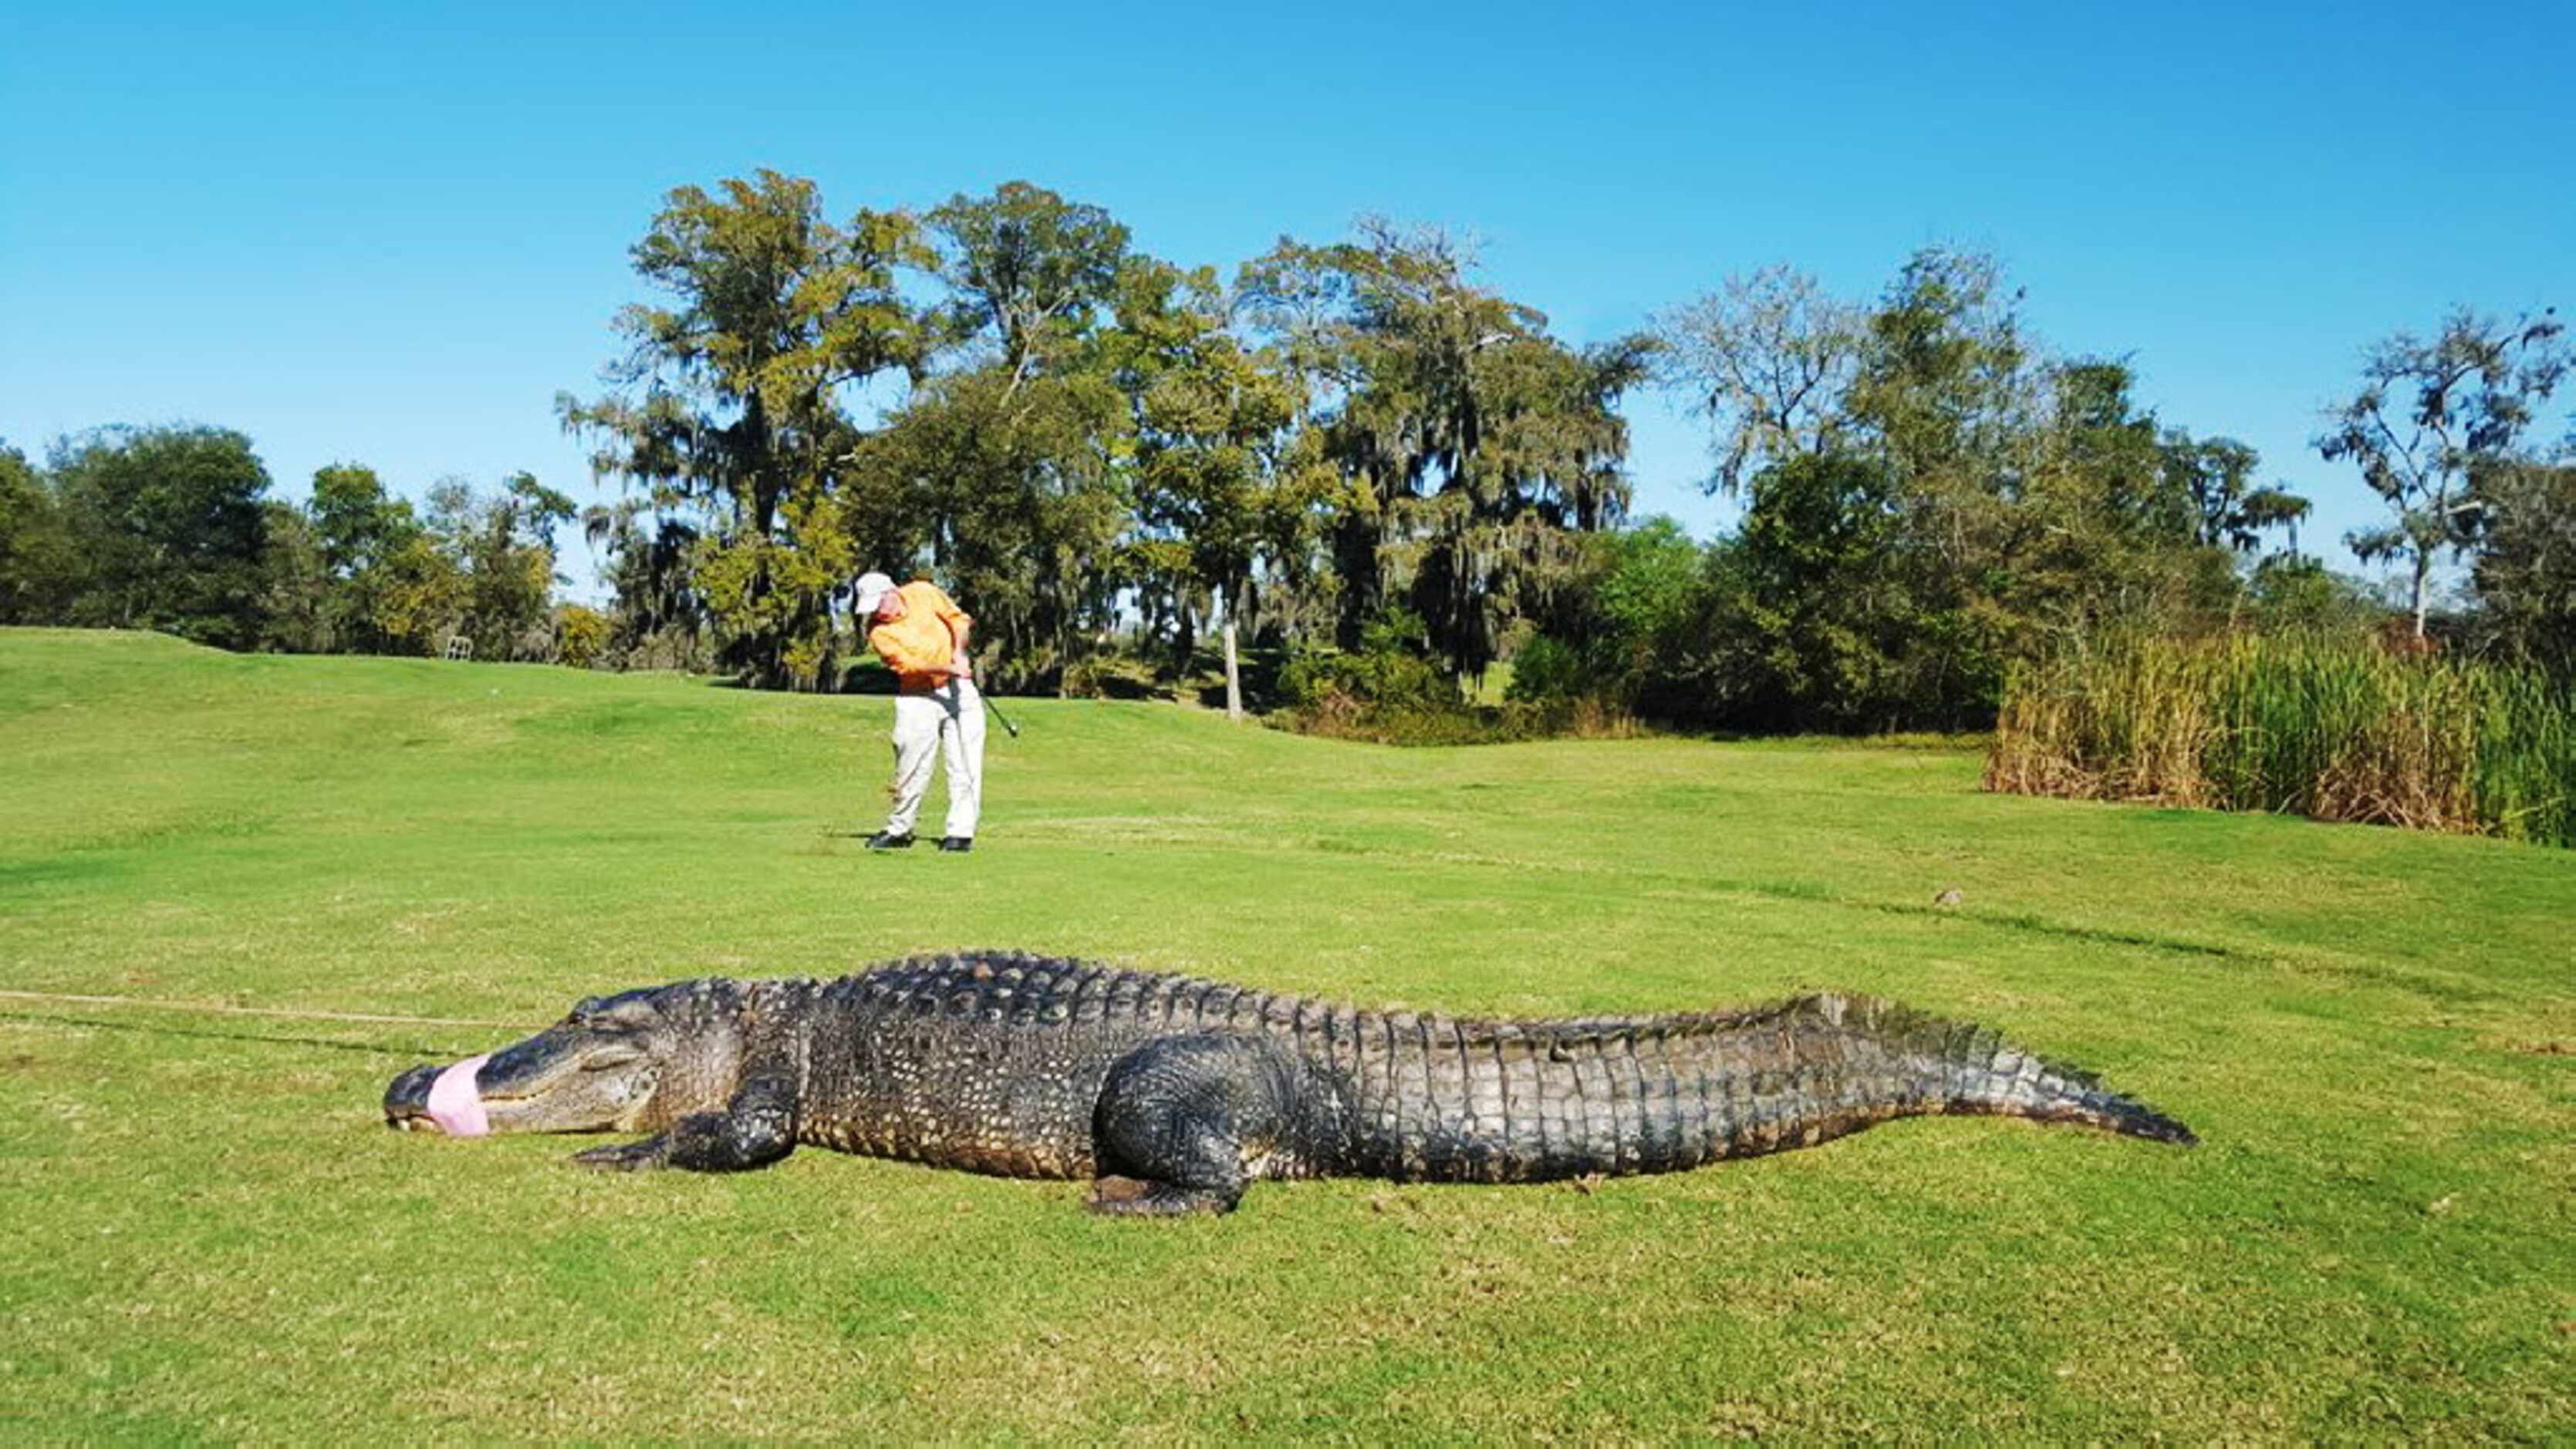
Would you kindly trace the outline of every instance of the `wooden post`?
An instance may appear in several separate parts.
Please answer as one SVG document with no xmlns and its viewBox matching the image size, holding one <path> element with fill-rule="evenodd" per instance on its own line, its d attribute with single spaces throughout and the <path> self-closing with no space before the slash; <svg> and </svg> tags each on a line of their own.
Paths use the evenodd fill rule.
<svg viewBox="0 0 2576 1449">
<path fill-rule="evenodd" d="M 1226 682 L 1227 713 L 1230 721 L 1240 723 L 1243 717 L 1237 655 L 1236 628 L 1234 621 L 1229 617 L 1223 627 Z"/>
</svg>

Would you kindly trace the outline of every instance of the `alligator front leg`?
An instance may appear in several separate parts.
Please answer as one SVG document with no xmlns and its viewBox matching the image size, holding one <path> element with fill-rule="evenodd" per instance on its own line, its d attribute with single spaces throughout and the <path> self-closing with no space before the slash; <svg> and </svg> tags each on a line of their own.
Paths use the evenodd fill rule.
<svg viewBox="0 0 2576 1449">
<path fill-rule="evenodd" d="M 722 1111 L 683 1115 L 664 1132 L 637 1142 L 592 1149 L 575 1154 L 573 1161 L 597 1170 L 628 1171 L 665 1167 L 708 1172 L 740 1171 L 763 1167 L 786 1157 L 794 1150 L 801 1092 L 790 1064 L 783 1061 L 750 1072 Z"/>
<path fill-rule="evenodd" d="M 670 1167 L 709 1172 L 740 1171 L 766 1166 L 791 1154 L 795 1144 L 792 1117 L 782 1126 L 774 1113 L 757 1110 L 746 1112 L 739 1098 L 725 1112 L 694 1114 L 680 1119 L 665 1132 L 639 1141 L 591 1149 L 575 1154 L 573 1161 L 598 1170 L 625 1171 Z"/>
<path fill-rule="evenodd" d="M 1115 1215 L 1160 1216 L 1231 1212 L 1249 1183 L 1248 1163 L 1272 1149 L 1289 1125 L 1298 1075 L 1294 1060 L 1264 1040 L 1213 1034 L 1161 1038 L 1138 1048 L 1111 1067 L 1094 1111 L 1094 1154 L 1098 1175 L 1085 1202 L 1090 1211 Z"/>
</svg>

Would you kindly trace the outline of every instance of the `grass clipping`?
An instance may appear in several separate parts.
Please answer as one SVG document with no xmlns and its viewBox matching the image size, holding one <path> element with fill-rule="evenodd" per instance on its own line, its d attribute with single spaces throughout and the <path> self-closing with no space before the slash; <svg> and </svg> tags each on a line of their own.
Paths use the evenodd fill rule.
<svg viewBox="0 0 2576 1449">
<path fill-rule="evenodd" d="M 1988 790 L 2298 815 L 2576 846 L 2576 700 L 2543 674 L 2386 648 L 2374 642 L 2294 636 L 2233 636 L 2208 641 L 2139 635 L 2071 649 L 2017 677 L 2007 696 L 1984 777 Z"/>
</svg>

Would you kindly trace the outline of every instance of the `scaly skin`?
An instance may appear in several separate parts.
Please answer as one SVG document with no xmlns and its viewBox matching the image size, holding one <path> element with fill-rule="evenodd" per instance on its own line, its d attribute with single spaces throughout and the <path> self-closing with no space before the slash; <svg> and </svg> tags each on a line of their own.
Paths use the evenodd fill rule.
<svg viewBox="0 0 2576 1449">
<path fill-rule="evenodd" d="M 1414 1181 L 1514 1182 L 1665 1171 L 1819 1143 L 1900 1115 L 2009 1114 L 2191 1145 L 2189 1130 L 2071 1069 L 2038 1061 L 1992 1033 L 1871 998 L 1822 993 L 1740 1011 L 1530 1022 L 1458 1020 L 1430 1014 L 1364 1011 L 1216 983 L 991 951 L 907 961 L 830 982 L 700 980 L 583 1002 L 566 1020 L 490 1058 L 476 1078 L 493 1130 L 644 1130 L 648 1139 L 578 1154 L 591 1167 L 739 1170 L 775 1162 L 803 1144 L 1009 1176 L 1092 1179 L 1095 1211 L 1156 1215 L 1233 1209 L 1250 1180 L 1359 1175 Z M 398 1077 L 385 1099 L 390 1124 L 425 1125 L 432 1067 Z"/>
</svg>

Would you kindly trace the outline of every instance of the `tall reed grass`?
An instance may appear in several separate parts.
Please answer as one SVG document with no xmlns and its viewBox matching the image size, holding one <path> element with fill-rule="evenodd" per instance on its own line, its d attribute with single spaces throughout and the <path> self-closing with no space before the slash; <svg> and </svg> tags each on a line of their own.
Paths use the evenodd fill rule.
<svg viewBox="0 0 2576 1449">
<path fill-rule="evenodd" d="M 2386 648 L 2376 641 L 2291 635 L 2189 640 L 2144 635 L 2093 641 L 2019 673 L 2008 690 L 1985 774 L 1986 787 L 1998 791 L 2287 813 L 2576 846 L 2576 694 L 2542 674 Z"/>
</svg>

